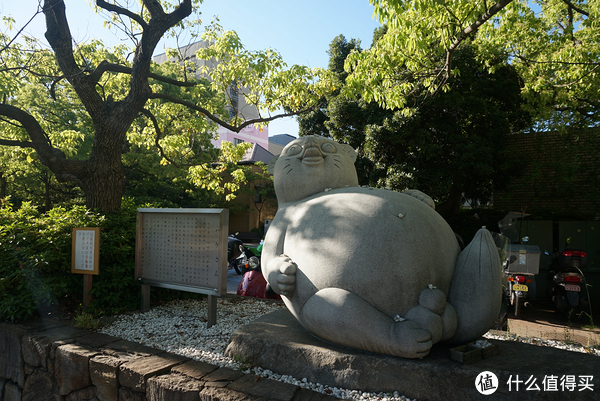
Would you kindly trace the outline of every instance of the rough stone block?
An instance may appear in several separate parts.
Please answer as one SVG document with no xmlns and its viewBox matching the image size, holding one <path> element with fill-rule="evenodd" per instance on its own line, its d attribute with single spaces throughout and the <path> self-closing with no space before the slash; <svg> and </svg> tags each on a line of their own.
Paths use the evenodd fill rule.
<svg viewBox="0 0 600 401">
<path fill-rule="evenodd" d="M 265 401 L 265 399 L 249 395 L 225 388 L 211 387 L 206 387 L 201 391 L 199 395 L 201 401 Z"/>
<path fill-rule="evenodd" d="M 89 367 L 90 371 L 90 376 L 92 383 L 97 389 L 97 396 L 100 401 L 110 401 L 117 400 L 119 387 L 118 374 L 119 367 L 123 362 L 123 361 L 115 357 L 107 355 L 99 355 L 90 359 Z"/>
<path fill-rule="evenodd" d="M 147 385 L 146 397 L 148 401 L 199 401 L 199 393 L 203 388 L 203 382 L 181 375 L 172 375 L 167 375 L 155 377 L 149 379 Z"/>
<path fill-rule="evenodd" d="M 52 342 L 46 337 L 44 337 L 40 334 L 26 334 L 22 339 L 21 346 L 22 344 L 22 352 L 25 363 L 34 367 L 41 367 L 47 369 L 48 365 L 48 360 L 50 353 Z"/>
<path fill-rule="evenodd" d="M 172 373 L 177 373 L 197 379 L 203 379 L 207 375 L 218 369 L 218 366 L 199 361 L 192 360 L 177 366 L 172 369 Z"/>
<path fill-rule="evenodd" d="M 60 398 L 55 380 L 49 372 L 38 369 L 33 372 L 32 374 L 27 377 L 23 390 L 23 394 L 22 401 L 54 401 Z"/>
<path fill-rule="evenodd" d="M 96 394 L 97 396 L 97 390 L 95 386 L 91 386 L 84 389 L 78 390 L 71 393 L 64 398 L 64 401 L 97 401 Z"/>
<path fill-rule="evenodd" d="M 181 356 L 165 353 L 163 354 L 150 356 L 133 360 L 120 365 L 118 378 L 121 386 L 130 388 L 137 391 L 144 392 L 146 389 L 146 383 L 148 378 L 169 373 L 172 367 L 181 364 L 189 359 Z"/>
<path fill-rule="evenodd" d="M 232 369 L 223 367 L 223 368 L 218 369 L 204 377 L 203 380 L 207 382 L 232 381 L 234 381 L 238 379 L 243 376 L 243 373 Z"/>
<path fill-rule="evenodd" d="M 9 379 L 22 388 L 24 384 L 25 377 L 23 361 L 21 357 L 21 343 L 22 337 L 27 333 L 24 327 L 3 322 L 0 326 L 0 377 Z"/>
<path fill-rule="evenodd" d="M 22 401 L 22 393 L 21 388 L 14 383 L 10 382 L 7 382 L 4 389 L 4 396 L 3 401 Z"/>
<path fill-rule="evenodd" d="M 59 389 L 60 395 L 67 395 L 73 391 L 85 388 L 92 385 L 89 370 L 89 360 L 100 352 L 85 346 L 74 344 L 67 344 L 61 346 L 56 349 L 54 364 L 54 373 Z"/>
<path fill-rule="evenodd" d="M 264 378 L 250 374 L 246 374 L 239 379 L 231 383 L 227 388 L 259 397 L 264 398 L 283 401 L 291 401 L 298 387 L 294 385 Z"/>
<path fill-rule="evenodd" d="M 159 350 L 126 340 L 120 340 L 120 341 L 109 343 L 106 347 L 102 347 L 102 351 L 108 354 L 121 353 L 125 353 L 133 355 L 145 356 L 155 355 L 164 352 Z"/>
<path fill-rule="evenodd" d="M 119 390 L 119 396 L 118 401 L 146 401 L 146 397 L 143 393 L 139 393 L 129 389 L 121 387 Z"/>
<path fill-rule="evenodd" d="M 329 401 L 338 400 L 338 398 L 333 396 L 327 395 L 303 388 L 298 388 L 292 400 L 293 401 Z"/>
<path fill-rule="evenodd" d="M 105 346 L 108 344 L 116 342 L 122 340 L 118 338 L 106 334 L 94 332 L 90 332 L 90 333 L 84 336 L 76 338 L 77 343 L 95 348 L 100 348 Z"/>
</svg>

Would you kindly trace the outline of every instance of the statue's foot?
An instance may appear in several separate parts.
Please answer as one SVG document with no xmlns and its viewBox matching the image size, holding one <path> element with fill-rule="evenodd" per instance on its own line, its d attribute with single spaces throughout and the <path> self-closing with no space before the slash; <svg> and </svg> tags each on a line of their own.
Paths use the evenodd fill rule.
<svg viewBox="0 0 600 401">
<path fill-rule="evenodd" d="M 397 342 L 394 346 L 395 350 L 394 355 L 409 358 L 422 358 L 428 354 L 433 344 L 431 334 L 428 330 L 423 328 L 415 321 L 407 320 L 405 321 L 395 322 L 393 326 L 393 334 Z"/>
<path fill-rule="evenodd" d="M 418 323 L 423 329 L 428 330 L 431 334 L 431 340 L 433 344 L 450 338 L 455 334 L 457 322 L 456 315 L 453 307 L 447 303 L 445 294 L 441 291 L 432 286 L 422 291 L 419 298 L 419 304 L 408 311 L 404 318 Z"/>
<path fill-rule="evenodd" d="M 326 288 L 319 291 L 309 298 L 301 309 L 299 320 L 306 329 L 316 336 L 327 341 L 351 348 L 408 358 L 421 358 L 427 355 L 432 345 L 430 332 L 421 328 L 418 322 L 407 320 L 396 320 L 380 311 L 362 298 L 346 290 L 335 288 Z"/>
</svg>

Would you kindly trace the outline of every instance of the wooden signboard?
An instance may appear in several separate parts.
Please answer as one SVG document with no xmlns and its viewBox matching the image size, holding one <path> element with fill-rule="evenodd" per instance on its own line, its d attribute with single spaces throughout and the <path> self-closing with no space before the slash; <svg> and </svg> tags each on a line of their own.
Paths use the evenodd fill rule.
<svg viewBox="0 0 600 401">
<path fill-rule="evenodd" d="M 71 272 L 75 273 L 91 275 L 99 275 L 99 260 L 100 238 L 100 228 L 73 228 L 72 243 L 72 265 Z"/>
<path fill-rule="evenodd" d="M 136 279 L 142 286 L 142 311 L 148 310 L 150 302 L 150 286 L 207 294 L 209 302 L 209 327 L 216 322 L 216 297 L 227 292 L 227 231 L 229 224 L 229 209 L 207 209 L 143 208 L 138 209 L 136 239 Z"/>
</svg>

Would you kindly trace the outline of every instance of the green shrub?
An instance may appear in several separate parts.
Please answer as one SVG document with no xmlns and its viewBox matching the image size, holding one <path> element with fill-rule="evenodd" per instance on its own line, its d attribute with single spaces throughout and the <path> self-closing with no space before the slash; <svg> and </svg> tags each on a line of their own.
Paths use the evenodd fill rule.
<svg viewBox="0 0 600 401">
<path fill-rule="evenodd" d="M 81 305 L 83 292 L 83 275 L 71 273 L 72 231 L 73 227 L 100 227 L 100 275 L 93 277 L 92 300 L 88 312 L 94 314 L 113 314 L 125 309 L 137 309 L 140 304 L 140 287 L 134 283 L 134 270 L 136 215 L 137 205 L 130 199 L 125 199 L 120 210 L 113 214 L 106 215 L 92 212 L 81 206 L 75 206 L 69 209 L 57 207 L 44 214 L 39 213 L 30 203 L 25 202 L 16 210 L 6 201 L 0 209 L 0 320 L 21 320 L 56 309 L 73 311 Z M 160 205 L 143 205 L 143 207 L 160 207 Z"/>
</svg>

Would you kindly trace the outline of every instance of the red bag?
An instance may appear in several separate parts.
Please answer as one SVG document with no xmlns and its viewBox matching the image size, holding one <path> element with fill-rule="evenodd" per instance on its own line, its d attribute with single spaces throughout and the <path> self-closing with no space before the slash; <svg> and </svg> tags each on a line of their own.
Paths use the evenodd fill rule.
<svg viewBox="0 0 600 401">
<path fill-rule="evenodd" d="M 260 271 L 251 270 L 245 273 L 243 277 L 238 286 L 237 295 L 254 297 L 258 298 L 281 299 L 281 297 L 277 294 L 268 297 L 265 293 L 267 283 Z"/>
</svg>

